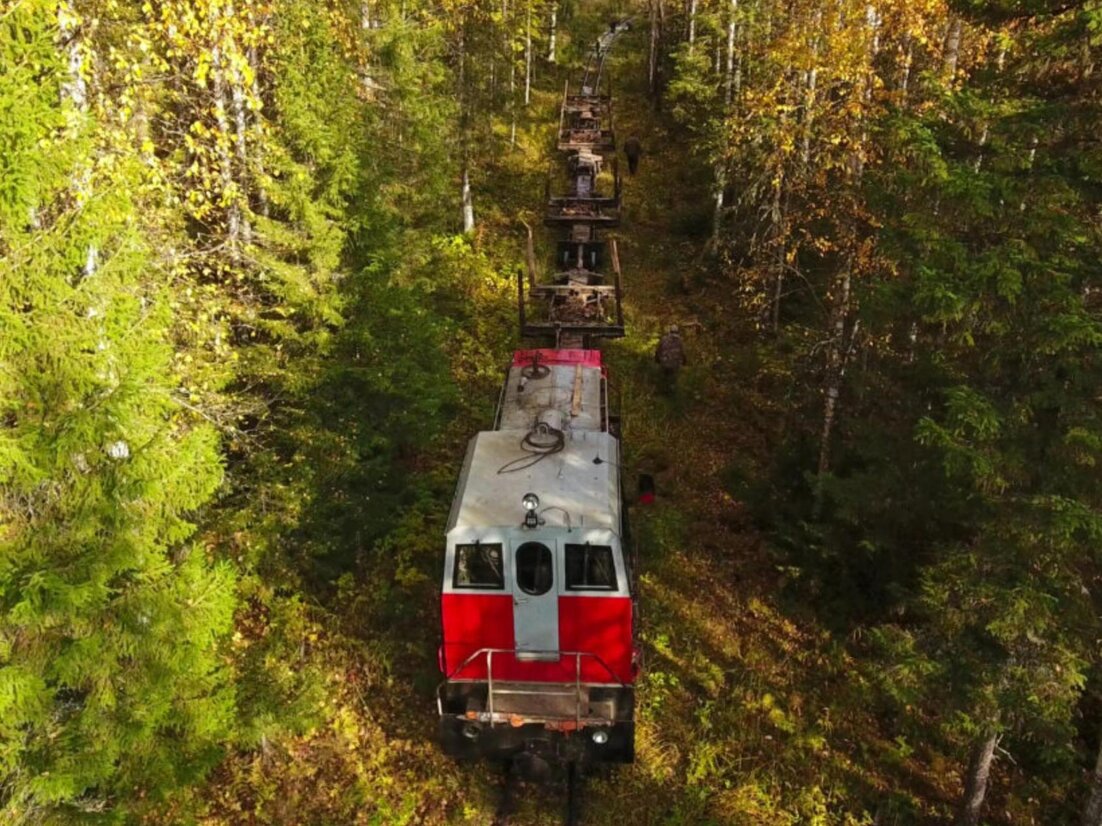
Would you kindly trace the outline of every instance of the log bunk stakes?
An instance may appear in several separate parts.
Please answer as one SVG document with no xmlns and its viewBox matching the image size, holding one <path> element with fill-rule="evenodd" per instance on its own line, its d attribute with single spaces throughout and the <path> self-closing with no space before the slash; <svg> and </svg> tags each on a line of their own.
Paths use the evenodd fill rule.
<svg viewBox="0 0 1102 826">
<path fill-rule="evenodd" d="M 528 231 L 527 296 L 523 274 L 518 276 L 518 303 L 521 337 L 553 337 L 556 349 L 588 349 L 594 339 L 624 336 L 621 274 L 616 240 L 600 238 L 604 230 L 619 226 L 622 188 L 617 161 L 611 96 L 605 62 L 616 38 L 629 28 L 627 20 L 613 24 L 595 43 L 588 56 L 581 87 L 572 94 L 568 82 L 564 88 L 556 149 L 564 154 L 569 183 L 566 195 L 553 195 L 550 176 L 545 190 L 546 208 L 543 224 L 562 233 L 556 244 L 556 272 L 547 283 L 538 283 L 535 269 L 532 233 Z M 526 305 L 538 302 L 540 318 L 533 318 Z M 601 190 L 611 182 L 611 195 Z M 611 174 L 601 177 L 607 163 Z M 601 93 L 602 79 L 605 83 L 605 94 Z M 606 272 L 611 266 L 611 278 Z"/>
</svg>

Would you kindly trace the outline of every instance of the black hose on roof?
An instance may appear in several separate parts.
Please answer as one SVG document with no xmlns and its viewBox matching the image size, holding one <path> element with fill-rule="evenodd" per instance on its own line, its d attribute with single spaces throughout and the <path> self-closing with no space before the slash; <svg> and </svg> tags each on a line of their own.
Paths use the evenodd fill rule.
<svg viewBox="0 0 1102 826">
<path fill-rule="evenodd" d="M 549 426 L 544 423 L 539 423 L 536 428 L 526 434 L 520 442 L 520 448 L 526 454 L 507 463 L 496 471 L 500 475 L 529 469 L 547 457 L 561 452 L 565 446 L 565 435 L 563 431 Z"/>
</svg>

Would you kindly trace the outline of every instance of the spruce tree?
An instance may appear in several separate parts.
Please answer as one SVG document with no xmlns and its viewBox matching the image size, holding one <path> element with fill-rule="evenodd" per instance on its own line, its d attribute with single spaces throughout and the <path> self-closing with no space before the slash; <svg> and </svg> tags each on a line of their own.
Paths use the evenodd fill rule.
<svg viewBox="0 0 1102 826">
<path fill-rule="evenodd" d="M 0 18 L 0 163 L 4 164 L 0 194 L 0 757 L 0 819 L 14 824 L 92 815 L 114 818 L 161 800 L 213 764 L 234 731 L 234 685 L 219 648 L 235 609 L 233 570 L 210 561 L 207 549 L 187 542 L 194 528 L 188 517 L 209 500 L 222 480 L 217 437 L 210 427 L 182 413 L 172 375 L 171 318 L 165 279 L 146 250 L 141 204 L 134 200 L 143 173 L 133 154 L 112 144 L 66 87 L 82 70 L 59 48 L 57 5 L 37 0 L 17 4 Z"/>
</svg>

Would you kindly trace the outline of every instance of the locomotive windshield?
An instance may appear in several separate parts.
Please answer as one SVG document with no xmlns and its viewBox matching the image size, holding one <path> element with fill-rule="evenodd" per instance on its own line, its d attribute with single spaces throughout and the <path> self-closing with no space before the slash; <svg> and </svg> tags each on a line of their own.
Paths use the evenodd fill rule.
<svg viewBox="0 0 1102 826">
<path fill-rule="evenodd" d="M 605 545 L 592 545 L 587 543 L 583 545 L 579 544 L 565 544 L 566 586 L 567 590 L 617 590 L 617 581 L 612 547 Z"/>
<path fill-rule="evenodd" d="M 456 545 L 454 588 L 504 589 L 504 577 L 502 545 L 495 543 L 475 543 Z"/>
</svg>

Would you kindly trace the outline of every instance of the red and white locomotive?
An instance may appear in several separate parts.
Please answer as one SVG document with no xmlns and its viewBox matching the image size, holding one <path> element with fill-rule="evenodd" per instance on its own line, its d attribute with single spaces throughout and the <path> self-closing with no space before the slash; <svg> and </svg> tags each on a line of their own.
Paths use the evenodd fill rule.
<svg viewBox="0 0 1102 826">
<path fill-rule="evenodd" d="M 629 762 L 633 759 L 634 659 L 632 572 L 625 549 L 624 511 L 621 487 L 619 442 L 611 427 L 606 378 L 598 350 L 537 350 L 516 352 L 501 396 L 495 430 L 478 433 L 470 442 L 449 519 L 442 599 L 443 642 L 439 662 L 447 678 L 440 690 L 441 738 L 446 752 L 457 757 L 519 757 L 550 762 L 586 761 Z"/>
</svg>

